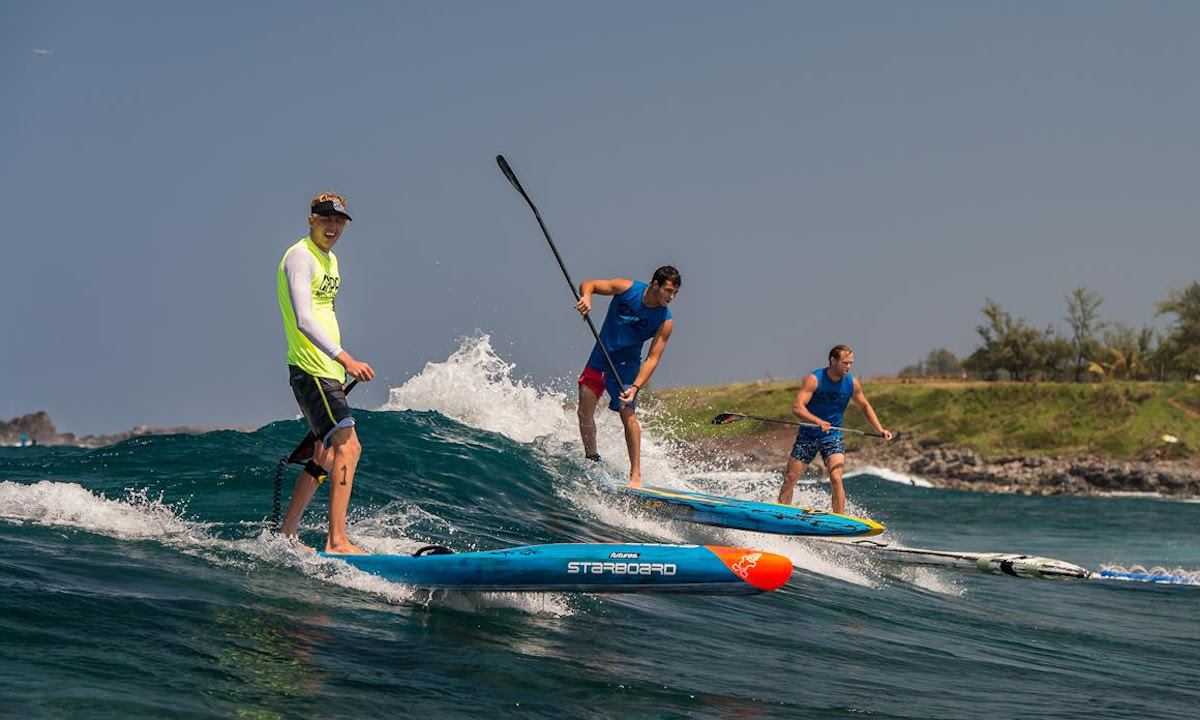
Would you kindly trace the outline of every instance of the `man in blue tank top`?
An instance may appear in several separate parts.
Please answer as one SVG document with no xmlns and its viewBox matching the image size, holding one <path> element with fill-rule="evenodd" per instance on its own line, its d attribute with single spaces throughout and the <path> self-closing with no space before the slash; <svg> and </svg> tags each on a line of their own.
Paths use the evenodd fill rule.
<svg viewBox="0 0 1200 720">
<path fill-rule="evenodd" d="M 841 426 L 844 412 L 851 400 L 856 404 L 870 425 L 889 442 L 894 435 L 882 426 L 861 388 L 859 381 L 851 376 L 850 371 L 854 359 L 852 349 L 845 345 L 837 345 L 830 350 L 828 367 L 817 369 L 804 379 L 792 409 L 793 414 L 807 425 L 801 427 L 788 460 L 784 481 L 777 500 L 784 504 L 792 504 L 794 486 L 816 454 L 820 453 L 830 479 L 832 512 L 841 514 L 845 508 L 845 495 L 842 481 L 845 453 L 842 433 L 830 426 Z"/>
<path fill-rule="evenodd" d="M 621 278 L 588 280 L 580 284 L 580 298 L 575 307 L 584 316 L 591 312 L 592 294 L 613 296 L 599 334 L 604 349 L 596 344 L 579 379 L 578 419 L 586 457 L 599 463 L 596 442 L 595 412 L 600 396 L 607 390 L 610 397 L 609 408 L 619 413 L 623 426 L 631 465 L 629 485 L 636 487 L 641 486 L 640 463 L 640 426 L 636 414 L 636 397 L 656 370 L 673 328 L 673 317 L 667 306 L 674 298 L 681 284 L 681 276 L 673 266 L 663 266 L 656 270 L 649 284 Z M 649 339 L 653 339 L 645 362 L 641 357 L 642 346 Z M 614 378 L 607 359 L 612 361 L 618 376 Z"/>
</svg>

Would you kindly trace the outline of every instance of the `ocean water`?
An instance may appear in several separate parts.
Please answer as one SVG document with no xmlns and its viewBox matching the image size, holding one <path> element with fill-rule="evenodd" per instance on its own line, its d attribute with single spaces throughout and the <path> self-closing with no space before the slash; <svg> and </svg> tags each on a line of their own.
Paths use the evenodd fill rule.
<svg viewBox="0 0 1200 720">
<path fill-rule="evenodd" d="M 101 449 L 43 447 L 0 450 L 0 718 L 1053 718 L 1196 718 L 1200 696 L 1200 587 L 1112 581 L 1040 581 L 898 564 L 809 540 L 722 530 L 634 515 L 585 480 L 567 382 L 555 389 L 523 383 L 480 335 L 393 391 L 385 407 L 356 412 L 365 449 L 351 508 L 350 536 L 373 551 L 404 553 L 434 542 L 462 551 L 549 542 L 600 541 L 715 543 L 764 549 L 790 556 L 797 571 L 781 591 L 749 597 L 461 593 L 431 592 L 388 583 L 335 562 L 299 554 L 267 532 L 276 463 L 305 433 L 299 420 L 282 420 L 253 432 L 144 437 Z M 995 496 L 939 490 L 878 470 L 848 478 L 849 513 L 878 519 L 890 528 L 881 539 L 916 547 L 1045 555 L 1088 567 L 1200 569 L 1200 504 L 1153 499 Z M 645 476 L 654 483 L 769 501 L 779 477 L 701 467 L 669 441 L 670 428 L 647 418 Z M 623 443 L 615 416 L 600 416 L 601 454 L 621 459 Z M 320 492 L 302 528 L 309 543 L 322 542 L 326 493 Z M 801 487 L 802 503 L 827 507 L 827 489 L 816 482 Z M 284 502 L 296 470 L 288 468 Z"/>
</svg>

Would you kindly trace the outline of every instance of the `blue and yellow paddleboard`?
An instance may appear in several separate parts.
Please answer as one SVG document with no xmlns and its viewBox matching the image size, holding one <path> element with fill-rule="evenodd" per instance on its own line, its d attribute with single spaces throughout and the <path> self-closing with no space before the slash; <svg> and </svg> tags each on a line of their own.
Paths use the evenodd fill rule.
<svg viewBox="0 0 1200 720">
<path fill-rule="evenodd" d="M 605 487 L 636 500 L 642 507 L 673 519 L 720 527 L 788 535 L 819 536 L 874 536 L 884 531 L 884 526 L 872 520 L 776 503 L 745 500 L 652 486 L 631 487 L 626 484 L 605 480 Z"/>
<path fill-rule="evenodd" d="M 443 552 L 416 556 L 320 554 L 391 581 L 422 588 L 485 591 L 631 593 L 753 594 L 777 589 L 786 583 L 792 572 L 792 561 L 781 555 L 754 550 L 719 546 L 603 543 L 566 543 L 516 547 L 500 550 L 455 553 Z"/>
</svg>

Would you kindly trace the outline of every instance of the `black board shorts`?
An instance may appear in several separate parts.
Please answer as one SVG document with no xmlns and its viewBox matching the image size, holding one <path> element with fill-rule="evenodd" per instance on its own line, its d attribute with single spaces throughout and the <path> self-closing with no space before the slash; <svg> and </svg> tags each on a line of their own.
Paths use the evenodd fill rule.
<svg viewBox="0 0 1200 720">
<path fill-rule="evenodd" d="M 342 384 L 334 379 L 313 376 L 297 366 L 289 365 L 289 381 L 300 409 L 313 433 L 327 446 L 330 435 L 343 428 L 354 426 L 355 422 L 352 416 Z"/>
</svg>

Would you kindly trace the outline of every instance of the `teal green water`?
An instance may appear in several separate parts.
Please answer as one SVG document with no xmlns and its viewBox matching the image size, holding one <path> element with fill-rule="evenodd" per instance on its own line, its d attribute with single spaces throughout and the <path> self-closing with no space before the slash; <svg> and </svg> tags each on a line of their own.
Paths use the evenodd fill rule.
<svg viewBox="0 0 1200 720">
<path fill-rule="evenodd" d="M 803 539 L 758 535 L 636 517 L 588 484 L 571 444 L 544 438 L 523 442 L 430 412 L 356 412 L 366 450 L 355 488 L 350 534 L 376 552 L 406 552 L 432 542 L 462 551 L 549 542 L 590 541 L 709 542 L 757 547 L 789 555 L 798 569 L 783 591 L 750 597 L 434 594 L 389 584 L 332 562 L 298 555 L 265 533 L 276 461 L 304 434 L 299 421 L 278 422 L 254 432 L 148 437 L 97 450 L 41 447 L 0 449 L 0 714 L 16 718 L 576 718 L 1069 718 L 1193 718 L 1200 703 L 1200 588 L 1097 581 L 1037 581 L 900 565 L 831 550 Z M 1153 500 L 978 495 L 905 486 L 868 475 L 849 480 L 852 510 L 888 524 L 887 539 L 918 547 L 1041 554 L 1096 569 L 1105 564 L 1200 568 L 1200 505 Z M 702 474 L 654 481 L 769 500 L 773 478 Z M 325 508 L 323 491 L 305 521 L 305 539 L 319 543 Z M 806 489 L 808 502 L 826 503 L 820 487 Z"/>
</svg>

